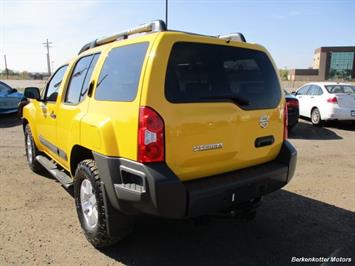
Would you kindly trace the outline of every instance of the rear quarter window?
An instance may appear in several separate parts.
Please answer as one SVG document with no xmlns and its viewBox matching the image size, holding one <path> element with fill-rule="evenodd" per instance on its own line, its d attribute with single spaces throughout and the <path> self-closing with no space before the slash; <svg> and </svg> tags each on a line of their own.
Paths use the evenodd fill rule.
<svg viewBox="0 0 355 266">
<path fill-rule="evenodd" d="M 210 102 L 218 102 L 234 98 L 243 98 L 246 103 L 239 104 L 241 108 L 249 110 L 256 109 L 267 109 L 276 107 L 280 101 L 281 97 L 281 91 L 276 72 L 267 55 L 261 51 L 218 45 L 179 42 L 174 44 L 170 56 L 168 64 L 165 85 L 165 95 L 168 101 L 175 103 Z"/>
<path fill-rule="evenodd" d="M 98 81 L 95 95 L 95 99 L 105 101 L 133 101 L 136 96 L 143 63 L 149 43 L 145 42 L 114 48 L 111 50 L 103 65 Z"/>
</svg>

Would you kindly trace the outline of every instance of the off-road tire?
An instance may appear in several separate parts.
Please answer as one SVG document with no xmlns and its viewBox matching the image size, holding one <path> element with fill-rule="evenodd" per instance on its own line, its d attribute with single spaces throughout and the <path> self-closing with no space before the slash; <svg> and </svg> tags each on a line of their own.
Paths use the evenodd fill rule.
<svg viewBox="0 0 355 266">
<path fill-rule="evenodd" d="M 95 161 L 91 159 L 81 161 L 78 165 L 75 173 L 74 186 L 74 195 L 77 213 L 81 226 L 88 241 L 95 247 L 99 249 L 113 245 L 121 240 L 132 231 L 132 218 L 119 212 L 120 211 L 112 210 L 112 206 L 106 206 L 110 203 L 105 202 L 103 192 L 102 185 L 96 165 Z M 90 181 L 96 200 L 98 219 L 96 226 L 90 229 L 86 225 L 81 203 L 81 184 L 86 179 Z M 108 227 L 110 223 L 114 223 L 116 235 L 110 234 Z M 107 215 L 108 210 L 115 211 L 115 215 Z"/>
<path fill-rule="evenodd" d="M 25 127 L 25 140 L 26 158 L 29 166 L 33 172 L 38 173 L 43 173 L 44 169 L 42 165 L 36 160 L 36 156 L 40 154 L 40 153 L 37 148 L 33 139 L 33 138 L 29 124 L 28 123 Z"/>
<path fill-rule="evenodd" d="M 311 114 L 311 121 L 313 125 L 317 126 L 321 126 L 323 125 L 323 121 L 322 121 L 320 113 L 318 107 L 317 109 L 316 107 L 312 109 Z"/>
</svg>

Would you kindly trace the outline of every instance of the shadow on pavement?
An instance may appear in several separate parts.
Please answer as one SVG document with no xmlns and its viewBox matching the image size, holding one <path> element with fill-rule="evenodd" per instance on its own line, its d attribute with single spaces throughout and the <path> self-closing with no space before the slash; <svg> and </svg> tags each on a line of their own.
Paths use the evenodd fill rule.
<svg viewBox="0 0 355 266">
<path fill-rule="evenodd" d="M 321 140 L 333 140 L 342 139 L 342 137 L 338 135 L 333 131 L 327 128 L 323 127 L 318 127 L 306 122 L 300 121 L 289 133 L 289 137 L 290 139 Z"/>
<path fill-rule="evenodd" d="M 7 128 L 17 126 L 21 124 L 23 122 L 17 117 L 17 113 L 13 113 L 15 114 L 10 114 L 0 115 L 0 128 Z"/>
<path fill-rule="evenodd" d="M 355 121 L 327 121 L 325 124 L 326 127 L 334 128 L 349 131 L 355 131 Z"/>
<path fill-rule="evenodd" d="M 141 218 L 133 234 L 117 245 L 103 251 L 108 256 L 122 263 L 129 265 L 282 265 L 291 264 L 291 257 L 327 257 L 337 252 L 344 257 L 352 257 L 352 263 L 355 259 L 355 216 L 353 212 L 349 211 L 292 193 L 282 190 L 266 197 L 264 203 L 260 208 L 256 220 L 251 222 L 231 219 L 212 219 L 207 225 L 195 227 L 190 221 L 177 221 L 149 218 Z"/>
</svg>

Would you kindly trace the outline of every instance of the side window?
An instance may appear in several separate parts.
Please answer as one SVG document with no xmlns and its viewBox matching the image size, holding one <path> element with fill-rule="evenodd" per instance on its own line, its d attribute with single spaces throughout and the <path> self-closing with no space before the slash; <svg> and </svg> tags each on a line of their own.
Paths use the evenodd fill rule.
<svg viewBox="0 0 355 266">
<path fill-rule="evenodd" d="M 94 68 L 97 62 L 100 55 L 101 54 L 95 54 L 92 60 L 88 70 L 82 87 L 80 96 L 80 100 L 78 101 L 83 101 L 81 100 L 85 99 L 87 91 L 88 91 L 91 78 Z"/>
<path fill-rule="evenodd" d="M 308 90 L 310 86 L 306 86 L 302 87 L 302 88 L 298 90 L 297 95 L 306 95 Z"/>
<path fill-rule="evenodd" d="M 309 89 L 307 94 L 310 95 L 322 95 L 323 93 L 321 88 L 320 87 L 316 85 L 312 85 L 310 89 Z"/>
<path fill-rule="evenodd" d="M 311 86 L 310 87 L 310 88 L 307 93 L 307 95 L 316 95 L 317 88 L 315 88 L 317 87 L 313 85 Z"/>
<path fill-rule="evenodd" d="M 145 42 L 115 48 L 111 50 L 106 59 L 103 66 L 98 80 L 95 97 L 97 100 L 110 101 L 133 101 L 136 96 L 143 63 L 149 43 Z"/>
<path fill-rule="evenodd" d="M 54 102 L 57 100 L 58 92 L 59 89 L 68 65 L 66 65 L 61 67 L 55 72 L 55 73 L 47 85 L 46 91 L 44 99 L 45 101 L 49 101 Z"/>
<path fill-rule="evenodd" d="M 314 86 L 316 87 L 316 91 L 315 95 L 322 95 L 323 94 L 323 90 L 318 86 Z"/>
<path fill-rule="evenodd" d="M 75 104 L 79 103 L 84 98 L 89 85 L 89 83 L 93 69 L 99 56 L 97 53 L 96 55 L 92 55 L 81 58 L 76 64 L 74 69 L 69 83 L 65 100 L 66 103 Z"/>
</svg>

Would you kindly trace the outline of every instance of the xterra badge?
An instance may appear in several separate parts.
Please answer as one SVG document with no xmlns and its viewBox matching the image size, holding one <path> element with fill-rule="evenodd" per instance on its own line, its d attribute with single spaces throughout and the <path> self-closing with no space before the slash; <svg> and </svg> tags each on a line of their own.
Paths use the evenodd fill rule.
<svg viewBox="0 0 355 266">
<path fill-rule="evenodd" d="M 220 149 L 223 148 L 223 143 L 218 143 L 214 144 L 209 144 L 193 146 L 193 150 L 194 152 L 201 151 L 216 149 Z"/>
</svg>

